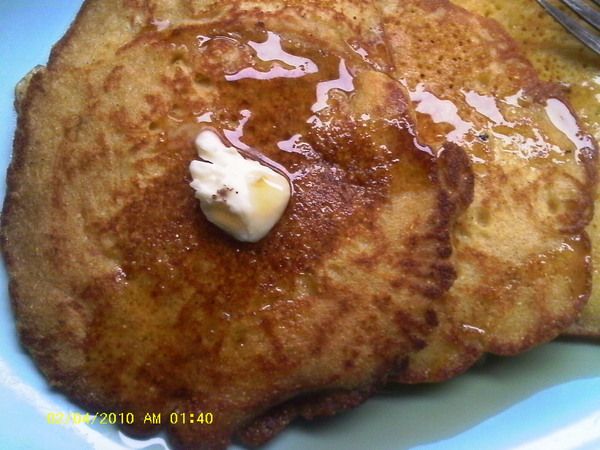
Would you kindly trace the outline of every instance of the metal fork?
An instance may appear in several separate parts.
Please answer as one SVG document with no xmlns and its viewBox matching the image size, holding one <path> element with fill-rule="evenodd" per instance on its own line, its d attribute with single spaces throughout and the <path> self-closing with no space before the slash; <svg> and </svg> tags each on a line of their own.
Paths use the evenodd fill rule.
<svg viewBox="0 0 600 450">
<path fill-rule="evenodd" d="M 600 33 L 597 31 L 600 30 L 600 9 L 594 6 L 585 0 L 562 0 L 560 1 L 592 26 L 587 26 L 581 21 L 562 11 L 548 0 L 537 0 L 540 5 L 559 23 L 568 31 L 596 53 L 600 55 Z M 600 0 L 591 0 L 595 5 L 600 6 Z"/>
</svg>

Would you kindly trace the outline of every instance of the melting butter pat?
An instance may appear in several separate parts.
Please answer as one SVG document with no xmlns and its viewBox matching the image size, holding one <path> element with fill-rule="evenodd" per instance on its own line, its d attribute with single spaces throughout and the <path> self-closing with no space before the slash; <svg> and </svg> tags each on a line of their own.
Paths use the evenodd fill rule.
<svg viewBox="0 0 600 450">
<path fill-rule="evenodd" d="M 215 132 L 205 129 L 197 137 L 195 142 L 199 157 L 204 161 L 192 161 L 189 168 L 193 180 L 190 185 L 195 191 L 195 196 L 200 202 L 201 209 L 208 220 L 228 233 L 238 240 L 246 242 L 257 242 L 265 236 L 279 220 L 287 206 L 291 195 L 290 185 L 286 177 L 256 161 L 244 158 L 235 148 L 226 146 Z"/>
</svg>

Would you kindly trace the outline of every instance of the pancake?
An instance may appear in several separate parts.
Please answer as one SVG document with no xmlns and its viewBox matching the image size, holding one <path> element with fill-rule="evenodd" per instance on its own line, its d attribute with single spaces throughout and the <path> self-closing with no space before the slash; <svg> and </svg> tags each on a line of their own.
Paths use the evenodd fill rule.
<svg viewBox="0 0 600 450">
<path fill-rule="evenodd" d="M 450 233 L 455 218 L 472 199 L 472 178 L 467 155 L 450 142 L 439 159 L 415 140 L 414 122 L 403 87 L 383 72 L 390 64 L 369 10 L 361 2 L 205 2 L 88 0 L 65 38 L 54 49 L 46 69 L 37 70 L 21 88 L 18 125 L 2 220 L 2 243 L 10 277 L 10 290 L 21 340 L 51 384 L 90 410 L 132 413 L 136 419 L 129 431 L 147 434 L 164 428 L 175 448 L 225 448 L 235 434 L 252 435 L 248 425 L 294 400 L 306 411 L 331 414 L 361 403 L 413 352 L 422 347 L 438 321 L 433 305 L 449 289 L 456 275 L 450 260 Z M 193 144 L 196 134 L 208 127 L 249 157 L 260 161 L 290 178 L 295 193 L 279 224 L 258 244 L 239 243 L 206 221 L 190 187 L 189 162 L 197 157 Z M 162 414 L 162 426 L 141 423 L 145 413 Z M 197 423 L 210 412 L 214 423 Z"/>
<path fill-rule="evenodd" d="M 512 37 L 517 41 L 525 54 L 535 67 L 542 79 L 560 83 L 566 88 L 565 94 L 584 127 L 596 140 L 600 140 L 600 111 L 598 100 L 600 93 L 600 57 L 584 46 L 542 10 L 535 0 L 520 1 L 518 7 L 512 7 L 511 2 L 496 0 L 485 1 L 473 0 L 455 0 L 459 4 L 468 9 L 490 17 L 501 23 Z M 593 275 L 593 285 L 591 297 L 577 322 L 566 331 L 570 335 L 600 337 L 600 215 L 595 213 L 594 218 L 587 231 L 592 241 Z M 595 196 L 595 211 L 600 208 L 600 197 Z"/>
<path fill-rule="evenodd" d="M 583 132 L 560 85 L 541 82 L 535 70 L 510 37 L 497 23 L 442 0 L 419 0 L 409 1 L 381 0 L 384 29 L 393 60 L 395 76 L 407 86 L 417 114 L 417 134 L 429 147 L 438 148 L 448 140 L 464 147 L 471 157 L 475 178 L 474 200 L 466 214 L 459 219 L 453 237 L 458 278 L 436 312 L 440 323 L 424 350 L 410 357 L 397 379 L 404 382 L 427 382 L 444 380 L 464 371 L 487 352 L 503 355 L 512 355 L 554 338 L 573 323 L 590 295 L 591 283 L 590 244 L 584 229 L 591 219 L 595 184 L 596 143 L 591 136 Z"/>
<path fill-rule="evenodd" d="M 589 245 L 583 228 L 588 219 L 595 173 L 587 154 L 579 164 L 568 156 L 571 151 L 586 151 L 565 139 L 548 120 L 544 103 L 549 98 L 557 99 L 556 106 L 569 108 L 567 93 L 558 86 L 539 82 L 538 75 L 507 34 L 492 21 L 481 20 L 445 1 L 401 2 L 381 2 L 388 48 L 395 63 L 396 75 L 411 91 L 419 120 L 418 137 L 436 148 L 449 139 L 454 139 L 470 151 L 477 177 L 476 202 L 459 221 L 455 241 L 459 278 L 436 312 L 440 325 L 428 339 L 428 346 L 407 361 L 395 380 L 405 382 L 432 382 L 451 378 L 467 369 L 486 353 L 515 354 L 553 338 L 573 322 L 589 294 Z M 329 415 L 334 406 L 359 401 L 356 397 L 332 395 L 317 399 L 293 400 L 260 418 L 247 428 L 243 437 L 248 444 L 259 445 L 297 417 L 308 419 Z M 543 134 L 538 154 L 497 157 L 506 151 L 527 150 L 527 141 L 500 139 L 501 134 L 528 136 Z M 518 11 L 505 2 L 464 1 L 490 11 Z M 494 104 L 516 124 L 496 128 L 487 114 L 494 115 Z M 463 41 L 461 37 L 482 34 L 491 48 Z M 558 200 L 554 214 L 548 214 L 545 193 Z M 533 184 L 540 198 L 523 189 L 523 180 Z M 481 69 L 481 61 L 494 65 L 492 74 Z M 471 87 L 470 104 L 465 104 L 465 94 L 459 90 Z M 540 171 L 539 177 L 523 176 L 531 167 Z M 484 135 L 497 134 L 497 142 L 483 141 Z M 567 193 L 571 180 L 577 188 L 572 194 Z M 560 165 L 557 155 L 566 157 L 565 165 Z M 584 119 L 590 113 L 577 109 Z M 507 104 L 503 96 L 519 106 Z M 518 250 L 521 244 L 526 249 L 521 255 Z M 545 153 L 555 154 L 552 162 Z M 572 252 L 557 251 L 572 247 Z M 583 58 L 582 67 L 590 62 Z"/>
</svg>

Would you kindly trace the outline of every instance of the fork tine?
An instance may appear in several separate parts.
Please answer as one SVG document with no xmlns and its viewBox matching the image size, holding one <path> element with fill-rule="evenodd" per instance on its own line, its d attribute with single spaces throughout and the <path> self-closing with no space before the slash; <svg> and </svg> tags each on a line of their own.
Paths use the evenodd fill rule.
<svg viewBox="0 0 600 450">
<path fill-rule="evenodd" d="M 537 0 L 540 5 L 544 8 L 566 29 L 591 49 L 600 55 L 600 38 L 585 27 L 584 27 L 575 19 L 563 12 L 553 5 L 547 0 Z"/>
<path fill-rule="evenodd" d="M 600 30 L 600 13 L 595 9 L 587 4 L 573 0 L 562 0 L 562 2 L 569 6 L 572 10 L 594 27 Z"/>
</svg>

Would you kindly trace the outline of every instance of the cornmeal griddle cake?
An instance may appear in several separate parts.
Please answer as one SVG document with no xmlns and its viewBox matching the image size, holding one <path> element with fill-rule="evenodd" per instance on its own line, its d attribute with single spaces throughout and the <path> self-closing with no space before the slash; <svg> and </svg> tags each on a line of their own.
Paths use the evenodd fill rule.
<svg viewBox="0 0 600 450">
<path fill-rule="evenodd" d="M 38 69 L 20 85 L 18 127 L 2 221 L 3 248 L 10 276 L 10 289 L 22 341 L 52 385 L 92 410 L 143 413 L 213 414 L 212 425 L 169 424 L 166 431 L 175 448 L 224 448 L 254 420 L 293 399 L 318 414 L 331 414 L 363 402 L 413 352 L 423 347 L 438 321 L 434 305 L 454 282 L 450 238 L 454 218 L 472 199 L 470 162 L 460 148 L 449 142 L 439 158 L 416 140 L 414 116 L 403 86 L 387 74 L 391 66 L 379 27 L 377 10 L 362 2 L 194 1 L 151 1 L 88 0 L 67 35 L 53 50 L 47 68 Z M 240 243 L 206 220 L 190 186 L 189 163 L 197 157 L 194 139 L 203 130 L 210 130 L 242 153 L 287 177 L 293 189 L 292 199 L 277 226 L 257 244 Z M 151 433 L 159 430 L 136 424 L 136 432 Z"/>
<path fill-rule="evenodd" d="M 554 338 L 575 320 L 591 292 L 590 241 L 584 229 L 592 217 L 596 170 L 596 141 L 581 128 L 561 86 L 540 81 L 535 70 L 506 32 L 494 21 L 469 12 L 446 1 L 415 0 L 401 1 L 381 1 L 385 36 L 392 55 L 395 76 L 406 85 L 417 115 L 417 134 L 424 143 L 436 149 L 449 141 L 465 148 L 471 157 L 475 178 L 474 200 L 465 215 L 459 218 L 453 237 L 458 278 L 437 311 L 440 324 L 424 350 L 408 360 L 406 369 L 400 372 L 399 380 L 411 382 L 442 380 L 464 371 L 486 351 L 509 356 Z"/>
<path fill-rule="evenodd" d="M 598 134 L 598 105 L 595 99 L 600 87 L 594 80 L 598 73 L 598 58 L 578 45 L 533 1 L 510 1 L 456 0 L 473 12 L 468 12 L 445 1 L 378 1 L 383 17 L 383 31 L 394 74 L 408 89 L 417 118 L 418 137 L 436 149 L 449 140 L 461 144 L 470 154 L 476 178 L 474 202 L 459 220 L 454 239 L 458 279 L 435 311 L 440 326 L 428 338 L 427 347 L 406 360 L 396 379 L 403 382 L 428 382 L 445 380 L 466 370 L 485 353 L 513 354 L 555 337 L 576 319 L 590 292 L 590 247 L 584 228 L 591 215 L 591 200 L 595 186 L 595 157 Z M 312 418 L 324 414 L 341 400 L 334 395 L 308 401 L 293 400 L 252 423 L 243 437 L 250 443 L 263 442 L 296 417 Z M 567 330 L 587 335 L 598 334 L 598 296 L 593 294 L 580 319 Z M 498 18 L 519 42 L 514 42 L 496 22 L 477 16 L 476 12 Z M 588 229 L 593 242 L 598 239 L 598 214 Z M 573 83 L 568 87 L 539 81 L 538 74 L 542 79 Z M 525 59 L 519 47 L 520 43 L 535 67 Z"/>
<path fill-rule="evenodd" d="M 521 22 L 503 21 L 534 63 L 526 59 L 517 42 L 496 22 L 473 13 L 502 17 L 508 3 L 459 0 L 469 11 L 443 0 L 297 1 L 87 0 L 69 32 L 54 48 L 47 66 L 34 69 L 17 88 L 18 124 L 1 229 L 13 304 L 22 341 L 52 385 L 91 410 L 194 415 L 212 413 L 210 426 L 169 425 L 166 432 L 175 448 L 225 448 L 234 437 L 249 445 L 263 444 L 297 417 L 314 418 L 358 406 L 387 381 L 426 382 L 443 380 L 466 370 L 486 352 L 513 355 L 567 332 L 583 335 L 599 334 L 597 294 L 582 312 L 592 288 L 591 245 L 584 228 L 591 222 L 596 180 L 598 108 L 593 102 L 595 67 L 584 50 L 577 67 L 567 62 L 571 41 L 542 33 L 532 36 L 514 23 L 547 22 L 533 1 L 523 2 Z M 199 158 L 198 136 L 204 132 L 288 180 L 292 196 L 278 223 L 257 243 L 241 243 L 209 221 L 191 186 L 190 162 Z M 135 433 L 155 433 L 158 428 L 135 425 Z M 598 239 L 597 220 L 589 225 L 593 242 Z M 571 89 L 540 79 L 572 82 Z M 213 200 L 232 194 L 224 188 Z"/>
<path fill-rule="evenodd" d="M 519 44 L 543 79 L 562 84 L 567 98 L 587 132 L 593 135 L 596 140 L 600 139 L 600 104 L 598 100 L 600 93 L 600 58 L 571 35 L 542 10 L 534 0 L 528 0 L 520 2 L 497 0 L 486 1 L 474 0 L 456 0 L 457 3 L 471 10 L 498 20 Z M 577 322 L 567 330 L 568 334 L 583 336 L 600 336 L 600 214 L 595 214 L 593 220 L 587 229 L 592 245 L 593 284 L 591 297 Z M 595 196 L 595 211 L 599 208 L 599 196 Z"/>
</svg>

